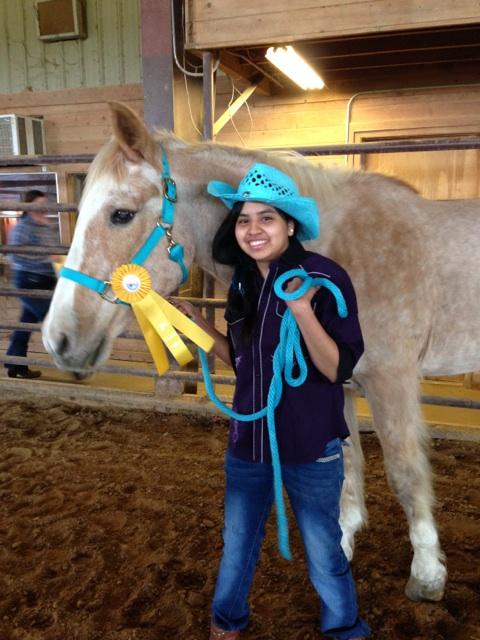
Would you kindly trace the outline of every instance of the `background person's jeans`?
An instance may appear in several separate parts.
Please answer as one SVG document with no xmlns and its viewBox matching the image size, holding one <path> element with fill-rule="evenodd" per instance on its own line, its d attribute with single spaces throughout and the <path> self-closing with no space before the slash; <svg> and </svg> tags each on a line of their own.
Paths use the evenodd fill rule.
<svg viewBox="0 0 480 640">
<path fill-rule="evenodd" d="M 21 296 L 20 299 L 22 307 L 21 314 L 19 322 L 34 323 L 42 322 L 47 314 L 50 304 L 50 299 L 45 299 L 26 297 Z M 13 284 L 15 288 L 22 289 L 54 289 L 56 282 L 56 277 L 23 271 L 15 271 L 13 277 Z M 23 357 L 27 356 L 28 345 L 31 333 L 27 331 L 16 330 L 12 335 L 11 340 L 5 355 Z M 25 365 L 7 365 L 5 367 L 11 371 L 24 372 L 29 368 Z"/>
<path fill-rule="evenodd" d="M 369 626 L 358 617 L 355 588 L 349 565 L 341 547 L 341 529 L 338 522 L 340 497 L 343 480 L 343 457 L 341 439 L 334 439 L 328 443 L 323 456 L 316 463 L 282 465 L 282 478 L 304 542 L 310 579 L 320 598 L 321 606 L 321 629 L 324 634 L 343 640 L 369 634 Z M 226 631 L 242 629 L 248 624 L 249 614 L 248 598 L 262 541 L 265 534 L 265 524 L 271 510 L 273 499 L 273 475 L 271 465 L 244 461 L 227 454 L 225 466 L 226 473 L 224 547 L 214 596 L 212 617 L 215 624 Z"/>
</svg>

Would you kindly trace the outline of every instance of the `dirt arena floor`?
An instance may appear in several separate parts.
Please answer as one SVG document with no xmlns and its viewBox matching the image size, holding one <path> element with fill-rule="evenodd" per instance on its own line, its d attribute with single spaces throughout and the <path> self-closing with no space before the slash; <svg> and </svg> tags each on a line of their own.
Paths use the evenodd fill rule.
<svg viewBox="0 0 480 640">
<path fill-rule="evenodd" d="M 121 410 L 103 411 L 70 405 L 0 401 L 0 409 L 0 640 L 201 640 L 208 637 L 209 607 L 221 545 L 223 459 L 227 421 Z M 357 581 L 361 611 L 372 626 L 376 640 L 480 640 L 480 444 L 435 440 L 431 448 L 438 503 L 437 514 L 450 575 L 445 598 L 441 603 L 410 603 L 403 594 L 411 557 L 404 515 L 386 485 L 379 446 L 374 435 L 362 435 L 366 457 L 367 477 L 366 486 L 370 525 L 359 537 L 353 568 Z M 317 601 L 308 582 L 299 539 L 293 534 L 294 563 L 283 561 L 276 552 L 275 526 L 272 518 L 253 589 L 251 625 L 241 638 L 263 640 L 314 640 L 323 637 L 316 629 Z"/>
</svg>

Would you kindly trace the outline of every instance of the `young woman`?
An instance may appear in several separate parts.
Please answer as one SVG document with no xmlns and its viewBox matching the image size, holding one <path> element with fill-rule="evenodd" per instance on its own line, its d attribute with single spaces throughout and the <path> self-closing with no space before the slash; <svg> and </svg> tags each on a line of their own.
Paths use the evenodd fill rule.
<svg viewBox="0 0 480 640">
<path fill-rule="evenodd" d="M 343 413 L 343 382 L 348 379 L 364 349 L 353 288 L 347 273 L 332 260 L 304 249 L 299 240 L 315 239 L 319 231 L 319 215 L 314 199 L 299 196 L 295 181 L 272 166 L 257 163 L 247 173 L 236 190 L 226 183 L 212 182 L 207 186 L 210 194 L 221 199 L 230 211 L 218 230 L 213 243 L 213 259 L 236 268 L 229 291 L 225 316 L 228 326 L 227 337 L 210 327 L 196 308 L 187 303 L 179 303 L 179 307 L 215 338 L 214 352 L 234 368 L 237 377 L 233 405 L 235 412 L 249 415 L 265 406 L 272 375 L 272 357 L 279 340 L 280 323 L 288 305 L 298 324 L 308 368 L 306 382 L 297 388 L 284 384 L 282 397 L 275 414 L 276 428 L 283 480 L 304 543 L 310 580 L 319 596 L 321 607 L 321 630 L 325 635 L 341 640 L 366 638 L 370 632 L 368 626 L 358 615 L 354 583 L 348 562 L 340 545 L 339 506 L 343 477 L 342 440 L 349 436 Z M 247 625 L 249 617 L 248 597 L 273 500 L 273 477 L 266 419 L 244 422 L 231 419 L 226 464 L 224 547 L 214 596 L 210 640 L 235 640 Z M 301 268 L 312 276 L 330 278 L 340 289 L 348 306 L 348 318 L 338 317 L 334 296 L 325 288 L 312 288 L 300 298 L 286 302 L 276 296 L 273 285 L 277 277 L 291 268 Z M 293 291 L 301 284 L 298 278 L 289 282 L 286 291 Z"/>
</svg>

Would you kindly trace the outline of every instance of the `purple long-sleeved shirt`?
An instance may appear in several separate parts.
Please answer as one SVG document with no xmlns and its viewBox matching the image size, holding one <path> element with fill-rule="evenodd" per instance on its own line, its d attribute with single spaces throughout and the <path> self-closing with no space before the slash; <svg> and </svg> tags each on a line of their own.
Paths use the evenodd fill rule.
<svg viewBox="0 0 480 640">
<path fill-rule="evenodd" d="M 299 242 L 293 242 L 280 259 L 271 263 L 268 275 L 261 286 L 255 323 L 251 339 L 242 338 L 243 317 L 228 302 L 225 316 L 228 326 L 228 337 L 237 377 L 233 406 L 234 410 L 243 414 L 256 412 L 265 406 L 273 373 L 273 354 L 278 344 L 280 324 L 287 305 L 275 295 L 273 285 L 276 278 L 289 269 L 302 268 L 314 277 L 327 277 L 340 288 L 347 303 L 348 317 L 343 320 L 338 316 L 334 296 L 324 287 L 313 296 L 312 303 L 316 316 L 326 331 L 338 345 L 340 356 L 337 381 L 333 384 L 315 367 L 302 340 L 302 349 L 307 361 L 308 371 L 306 381 L 299 387 L 291 387 L 284 382 L 282 398 L 275 412 L 276 430 L 281 462 L 294 464 L 313 462 L 321 456 L 327 442 L 335 437 L 346 438 L 349 434 L 343 413 L 344 397 L 342 383 L 349 378 L 355 365 L 363 352 L 363 341 L 357 314 L 356 296 L 348 274 L 335 262 L 318 254 L 305 251 Z M 266 417 L 252 422 L 242 422 L 231 419 L 229 434 L 229 451 L 234 456 L 248 461 L 271 462 Z"/>
</svg>

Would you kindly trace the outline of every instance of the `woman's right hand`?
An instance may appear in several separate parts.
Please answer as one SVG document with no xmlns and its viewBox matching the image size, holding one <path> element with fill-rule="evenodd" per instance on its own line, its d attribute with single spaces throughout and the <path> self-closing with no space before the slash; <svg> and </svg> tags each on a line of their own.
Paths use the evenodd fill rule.
<svg viewBox="0 0 480 640">
<path fill-rule="evenodd" d="M 190 302 L 185 300 L 168 298 L 168 302 L 169 302 L 180 311 L 192 320 L 196 322 L 201 315 L 200 310 Z"/>
<path fill-rule="evenodd" d="M 203 317 L 199 307 L 197 307 L 187 300 L 180 298 L 175 299 L 169 298 L 167 299 L 173 306 L 186 315 L 203 330 L 214 339 L 213 352 L 227 364 L 231 366 L 230 350 L 228 341 L 225 335 L 221 334 L 214 326 Z"/>
</svg>

